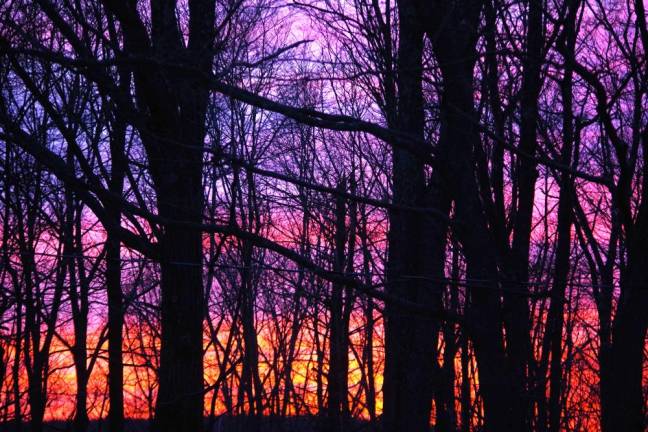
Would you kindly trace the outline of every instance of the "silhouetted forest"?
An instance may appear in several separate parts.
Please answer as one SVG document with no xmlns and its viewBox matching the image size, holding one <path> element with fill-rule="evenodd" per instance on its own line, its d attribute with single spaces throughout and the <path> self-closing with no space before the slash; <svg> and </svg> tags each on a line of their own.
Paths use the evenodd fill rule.
<svg viewBox="0 0 648 432">
<path fill-rule="evenodd" d="M 0 431 L 307 432 L 548 432 L 571 431 L 638 432 L 648 431 L 648 350 L 648 28 L 644 0 L 6 0 L 0 3 Z"/>
</svg>

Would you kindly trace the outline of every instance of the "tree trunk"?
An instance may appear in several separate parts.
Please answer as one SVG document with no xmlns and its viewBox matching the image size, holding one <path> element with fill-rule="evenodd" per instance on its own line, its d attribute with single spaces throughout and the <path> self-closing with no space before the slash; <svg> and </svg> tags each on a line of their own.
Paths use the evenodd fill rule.
<svg viewBox="0 0 648 432">
<path fill-rule="evenodd" d="M 329 420 L 328 431 L 333 432 L 344 432 L 346 428 L 346 423 L 348 412 L 348 383 L 348 329 L 344 315 L 344 286 L 335 282 L 332 286 L 330 316 L 329 368 L 328 377 L 328 404 L 327 408 Z M 333 270 L 338 273 L 343 273 L 345 263 L 346 231 L 346 199 L 339 194 L 336 199 L 335 222 L 335 241 Z M 346 183 L 343 179 L 338 186 L 338 191 L 346 193 Z"/>
<path fill-rule="evenodd" d="M 204 312 L 204 302 L 202 282 L 202 237 L 200 229 L 174 225 L 167 225 L 160 243 L 162 254 L 160 263 L 161 277 L 161 347 L 159 377 L 159 386 L 153 431 L 162 432 L 190 432 L 203 430 L 203 382 L 202 327 Z M 197 224 L 201 223 L 202 193 L 200 174 L 195 168 L 169 170 L 170 184 L 158 188 L 158 203 L 161 215 L 167 219 Z"/>
<path fill-rule="evenodd" d="M 44 424 L 43 422 L 44 416 L 45 404 L 41 378 L 40 374 L 35 374 L 29 382 L 28 391 L 28 399 L 30 411 L 30 426 L 29 428 L 30 432 L 42 432 Z M 41 367 L 40 363 L 34 358 L 33 366 L 40 371 Z"/>
<path fill-rule="evenodd" d="M 366 372 L 366 388 L 365 399 L 369 418 L 372 424 L 376 421 L 376 400 L 374 354 L 374 313 L 373 300 L 371 297 L 367 297 L 363 308 L 365 328 L 365 343 L 363 347 L 363 356 Z M 370 263 L 371 257 L 368 242 L 366 207 L 363 204 L 360 208 L 361 227 L 360 232 L 361 244 L 363 259 L 363 266 L 364 280 L 367 285 L 371 285 L 372 279 L 370 268 Z"/>
<path fill-rule="evenodd" d="M 105 273 L 108 303 L 108 391 L 109 399 L 108 428 L 110 432 L 118 432 L 124 429 L 123 365 L 123 337 L 124 311 L 121 281 L 121 241 L 114 232 L 108 231 L 106 242 L 106 268 Z M 115 196 L 122 196 L 127 159 L 125 154 L 126 124 L 115 109 L 112 127 L 112 133 L 110 137 L 110 152 L 112 164 L 108 183 L 109 191 Z M 121 205 L 117 202 L 106 202 L 105 206 L 107 215 L 112 220 L 114 225 L 120 225 L 121 219 Z M 119 69 L 119 87 L 126 93 L 130 87 L 130 74 L 123 69 Z"/>
<path fill-rule="evenodd" d="M 545 349 L 550 350 L 551 358 L 549 380 L 549 399 L 547 408 L 548 432 L 558 432 L 560 428 L 561 400 L 563 386 L 562 379 L 563 374 L 562 363 L 562 338 L 564 322 L 564 305 L 570 265 L 571 235 L 573 208 L 572 200 L 573 188 L 573 181 L 571 175 L 565 172 L 561 176 L 558 210 L 557 242 L 555 255 L 554 276 L 551 297 L 551 302 L 547 319 L 546 342 L 543 347 L 543 356 L 546 356 Z M 572 105 L 573 95 L 573 68 L 567 63 L 561 85 L 563 113 L 563 143 L 561 160 L 564 166 L 571 166 L 575 142 L 579 141 L 575 134 L 573 109 Z M 578 6 L 578 0 L 570 7 L 563 36 L 569 52 L 573 53 L 575 45 L 575 29 Z M 546 392 L 544 383 L 539 391 Z M 543 378 L 546 371 L 542 370 Z"/>
<path fill-rule="evenodd" d="M 148 159 L 156 195 L 158 215 L 163 219 L 158 236 L 160 268 L 161 316 L 161 342 L 158 392 L 153 427 L 154 432 L 194 432 L 203 430 L 203 319 L 205 311 L 202 274 L 203 247 L 201 230 L 203 205 L 202 172 L 206 109 L 210 94 L 203 77 L 211 73 L 214 59 L 215 15 L 216 6 L 214 0 L 197 0 L 188 3 L 188 26 L 181 30 L 178 20 L 179 11 L 176 2 L 152 2 L 150 10 L 150 27 L 134 3 L 104 1 L 105 8 L 119 20 L 124 39 L 125 55 L 143 59 L 153 58 L 160 63 L 143 61 L 130 65 L 138 108 L 146 115 L 139 120 L 146 126 L 138 128 Z"/>
<path fill-rule="evenodd" d="M 471 427 L 472 415 L 471 390 L 469 375 L 469 364 L 470 360 L 469 353 L 469 339 L 466 332 L 462 331 L 460 336 L 461 340 L 461 358 L 460 356 L 461 367 L 461 432 L 470 432 Z"/>
<path fill-rule="evenodd" d="M 643 363 L 648 315 L 646 311 L 648 307 L 648 253 L 645 246 L 648 241 L 648 232 L 644 228 L 642 235 L 629 247 L 627 270 L 622 276 L 621 288 L 622 292 L 615 318 L 610 356 L 609 380 L 607 388 L 609 395 L 603 397 L 603 432 L 622 431 L 637 432 L 644 431 L 646 427 L 646 409 L 643 396 Z"/>
<path fill-rule="evenodd" d="M 439 325 L 438 319 L 418 314 L 387 302 L 385 309 L 385 319 L 384 428 L 385 432 L 407 431 L 425 432 L 429 430 L 432 404 L 435 354 Z M 393 296 L 438 310 L 443 284 L 429 281 L 443 275 L 447 224 L 444 219 L 421 212 L 391 209 L 390 214 L 390 226 L 388 237 L 387 292 Z M 423 31 L 415 2 L 401 1 L 399 5 L 399 38 L 398 89 L 399 93 L 397 127 L 423 140 L 424 119 L 422 93 L 422 65 Z M 393 149 L 393 200 L 395 204 L 418 207 L 432 207 L 447 215 L 449 204 L 437 179 L 438 175 L 436 168 L 430 186 L 426 189 L 423 165 L 420 159 L 405 150 Z"/>
<path fill-rule="evenodd" d="M 515 396 L 512 400 L 511 421 L 514 430 L 527 430 L 531 427 L 530 423 L 532 402 L 529 391 L 529 372 L 533 358 L 530 339 L 531 335 L 528 298 L 530 242 L 537 173 L 535 160 L 527 157 L 518 157 L 517 184 L 517 203 L 512 244 L 505 271 L 509 284 L 505 283 L 504 302 L 504 312 L 506 331 L 507 352 L 510 369 L 512 389 Z M 523 62 L 523 70 L 520 133 L 519 149 L 526 154 L 535 156 L 537 144 L 538 99 L 541 86 L 540 68 L 542 60 L 543 36 L 542 22 L 543 6 L 541 0 L 528 0 L 526 50 Z"/>
<path fill-rule="evenodd" d="M 263 414 L 262 386 L 259 374 L 259 354 L 255 321 L 255 284 L 252 278 L 252 258 L 253 246 L 248 242 L 243 241 L 241 246 L 243 268 L 241 272 L 241 316 L 244 344 L 244 353 L 242 377 L 243 385 L 248 398 L 248 419 L 246 430 L 253 432 L 260 428 L 260 418 Z"/>
<path fill-rule="evenodd" d="M 455 327 L 455 323 L 446 321 L 443 325 L 443 335 L 444 343 L 443 354 L 443 365 L 438 371 L 438 384 L 435 394 L 435 398 L 437 422 L 436 425 L 438 430 L 442 432 L 447 431 L 457 431 L 455 399 L 455 382 L 456 378 L 455 365 L 455 359 L 458 349 Z M 459 258 L 459 251 L 456 242 L 452 244 L 452 254 L 451 277 L 452 281 L 458 281 L 460 277 Z M 459 313 L 459 288 L 458 283 L 452 282 L 447 285 L 450 291 L 450 302 L 449 308 L 454 313 Z"/>
<path fill-rule="evenodd" d="M 87 358 L 88 292 L 81 277 L 82 267 L 77 268 L 75 261 L 76 255 L 80 257 L 78 265 L 83 266 L 83 247 L 81 243 L 81 231 L 80 212 L 75 214 L 76 203 L 72 190 L 65 188 L 65 216 L 63 236 L 64 250 L 64 256 L 63 260 L 67 265 L 69 292 L 69 298 L 71 306 L 74 335 L 74 344 L 71 348 L 75 372 L 76 389 L 75 400 L 75 414 L 73 422 L 73 432 L 86 432 L 89 421 L 87 413 L 87 385 L 88 381 Z M 67 161 L 69 166 L 73 166 L 74 161 L 70 152 Z"/>
<path fill-rule="evenodd" d="M 443 186 L 450 192 L 455 203 L 455 234 L 464 248 L 469 299 L 466 308 L 466 323 L 472 339 L 478 366 L 480 390 L 484 403 L 486 431 L 517 430 L 514 426 L 516 416 L 513 412 L 516 405 L 512 400 L 513 387 L 506 369 L 506 359 L 498 288 L 497 251 L 494 245 L 494 239 L 489 231 L 475 176 L 475 164 L 474 151 L 481 145 L 474 105 L 473 68 L 476 57 L 477 30 L 482 6 L 482 1 L 465 0 L 445 5 L 438 4 L 439 8 L 422 7 L 421 15 L 428 24 L 427 33 L 431 40 L 443 76 L 443 89 L 441 105 L 442 127 L 447 138 L 448 156 L 438 165 L 442 172 Z"/>
</svg>

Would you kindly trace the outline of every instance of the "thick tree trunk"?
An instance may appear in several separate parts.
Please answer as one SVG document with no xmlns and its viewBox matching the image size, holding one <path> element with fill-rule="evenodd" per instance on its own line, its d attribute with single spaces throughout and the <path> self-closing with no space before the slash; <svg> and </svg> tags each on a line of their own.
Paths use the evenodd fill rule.
<svg viewBox="0 0 648 432">
<path fill-rule="evenodd" d="M 471 336 L 479 370 L 479 385 L 484 404 L 486 431 L 518 430 L 514 427 L 517 415 L 513 412 L 517 404 L 512 401 L 513 389 L 507 369 L 498 285 L 497 253 L 493 236 L 489 231 L 475 176 L 475 164 L 474 151 L 481 145 L 474 105 L 473 70 L 476 53 L 477 30 L 482 4 L 479 0 L 453 1 L 451 5 L 439 5 L 441 10 L 422 6 L 421 13 L 425 21 L 430 23 L 426 31 L 433 42 L 433 47 L 443 76 L 443 89 L 441 107 L 442 127 L 446 132 L 448 151 L 446 162 L 438 165 L 443 171 L 443 184 L 450 192 L 455 203 L 455 234 L 464 248 L 469 297 L 466 309 L 466 324 Z"/>
<path fill-rule="evenodd" d="M 89 420 L 87 413 L 87 400 L 88 394 L 87 387 L 88 381 L 87 372 L 78 367 L 76 369 L 76 382 L 77 390 L 75 408 L 75 416 L 73 424 L 73 432 L 83 432 L 87 431 Z M 84 360 L 86 359 L 84 355 Z"/>
<path fill-rule="evenodd" d="M 146 124 L 139 132 L 147 154 L 151 176 L 155 187 L 158 213 L 164 221 L 158 236 L 161 280 L 161 338 L 159 383 L 153 427 L 154 432 L 194 432 L 203 430 L 203 318 L 205 312 L 202 273 L 203 250 L 201 229 L 203 204 L 202 168 L 206 113 L 209 93 L 203 77 L 211 73 L 214 59 L 215 15 L 216 8 L 214 0 L 195 0 L 188 4 L 188 26 L 182 29 L 178 21 L 179 7 L 175 2 L 152 2 L 150 13 L 150 27 L 145 23 L 135 3 L 106 1 L 103 5 L 119 19 L 124 37 L 125 55 L 143 59 L 154 58 L 163 65 L 141 62 L 131 65 L 137 105 L 147 115 L 141 120 Z"/>
<path fill-rule="evenodd" d="M 646 333 L 648 326 L 648 252 L 648 240 L 648 125 L 643 124 L 640 132 L 641 156 L 641 189 L 638 209 L 634 220 L 629 214 L 635 188 L 631 186 L 630 174 L 623 172 L 631 165 L 624 159 L 616 197 L 618 213 L 622 214 L 623 226 L 626 238 L 627 262 L 626 267 L 621 269 L 620 286 L 621 290 L 612 331 L 612 344 L 608 352 L 606 368 L 601 363 L 602 428 L 604 432 L 619 431 L 644 431 L 648 426 L 646 416 L 648 410 L 643 392 L 643 370 Z M 634 0 L 636 19 L 635 23 L 638 28 L 644 53 L 648 48 L 648 31 L 644 1 Z M 642 86 L 646 84 L 645 76 L 646 68 L 642 66 Z M 641 119 L 641 101 L 635 108 Z M 643 97 L 643 92 L 638 94 L 639 100 Z M 622 182 L 621 177 L 626 177 L 626 182 Z"/>
<path fill-rule="evenodd" d="M 157 432 L 193 432 L 203 430 L 203 387 L 202 324 L 205 309 L 202 282 L 202 237 L 200 228 L 170 224 L 165 227 L 163 236 L 160 240 L 161 252 L 161 347 L 158 395 L 153 429 Z M 197 169 L 176 167 L 167 171 L 168 183 L 158 187 L 158 203 L 161 215 L 166 219 L 198 225 L 201 221 L 202 195 L 200 162 Z M 194 163 L 200 160 L 193 157 Z"/>
<path fill-rule="evenodd" d="M 436 345 L 439 327 L 438 319 L 422 316 L 387 302 L 385 309 L 385 340 L 386 344 L 384 386 L 384 432 L 407 431 L 429 431 L 433 391 Z M 439 300 L 443 285 L 424 278 L 442 277 L 447 225 L 445 220 L 414 211 L 392 210 L 390 214 L 389 251 L 387 270 L 387 290 L 390 295 L 433 308 L 440 308 Z M 421 82 L 422 68 L 423 29 L 415 2 L 401 1 L 399 5 L 399 21 L 398 128 L 423 139 L 424 120 Z M 433 181 L 428 191 L 426 187 L 423 164 L 417 157 L 405 151 L 395 149 L 393 155 L 393 200 L 395 204 L 419 207 L 432 207 L 447 213 L 450 207 L 437 180 Z"/>
<path fill-rule="evenodd" d="M 628 264 L 626 272 L 622 276 L 621 288 L 622 292 L 615 318 L 609 362 L 608 380 L 605 390 L 607 395 L 602 395 L 603 425 L 603 432 L 621 431 L 638 432 L 646 430 L 646 409 L 643 394 L 643 366 L 646 331 L 648 323 L 648 289 L 648 253 L 645 246 L 648 239 L 648 233 L 644 231 L 640 241 L 636 242 L 628 251 Z"/>
<path fill-rule="evenodd" d="M 40 374 L 35 374 L 30 380 L 28 388 L 28 399 L 30 411 L 30 426 L 29 428 L 30 432 L 42 432 L 44 425 L 43 419 L 44 421 L 45 400 L 44 402 L 45 395 L 43 394 L 42 381 Z M 34 368 L 40 372 L 41 367 L 39 361 L 34 358 Z"/>
<path fill-rule="evenodd" d="M 195 126 L 187 119 L 183 126 L 171 122 L 169 129 L 160 129 L 161 140 L 149 141 L 148 148 L 160 158 L 152 169 L 156 190 L 159 215 L 167 221 L 159 238 L 161 281 L 161 344 L 158 392 L 153 430 L 157 432 L 182 432 L 199 431 L 203 429 L 203 320 L 205 311 L 202 272 L 203 247 L 201 230 L 203 201 L 202 168 L 203 128 Z M 198 107 L 185 104 L 185 112 L 192 120 L 205 118 L 206 92 L 193 92 L 193 98 Z M 192 93 L 186 89 L 187 97 L 192 97 Z"/>
</svg>

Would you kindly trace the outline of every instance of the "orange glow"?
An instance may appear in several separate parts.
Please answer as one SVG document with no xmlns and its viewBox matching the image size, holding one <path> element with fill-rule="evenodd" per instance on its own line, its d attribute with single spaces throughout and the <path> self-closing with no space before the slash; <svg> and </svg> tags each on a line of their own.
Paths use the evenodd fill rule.
<svg viewBox="0 0 648 432">
<path fill-rule="evenodd" d="M 576 325 L 572 333 L 571 345 L 580 348 L 572 357 L 573 364 L 566 394 L 566 405 L 569 412 L 576 414 L 567 421 L 578 430 L 599 431 L 598 379 L 597 371 L 593 366 L 598 347 L 592 324 L 597 318 L 592 308 L 581 305 L 574 321 Z M 152 418 L 156 397 L 156 380 L 155 371 L 159 340 L 154 330 L 135 320 L 128 320 L 124 337 L 124 384 L 125 412 L 128 418 L 147 419 Z M 287 415 L 304 415 L 318 413 L 318 378 L 317 333 L 321 339 L 326 324 L 320 320 L 306 319 L 301 325 L 290 376 L 293 389 L 299 399 L 298 404 L 292 399 L 287 403 Z M 224 388 L 229 392 L 229 399 L 236 404 L 238 393 L 238 380 L 243 366 L 233 358 L 224 361 L 223 350 L 231 336 L 229 324 L 222 324 L 218 332 L 218 342 L 210 341 L 208 327 L 205 328 L 205 385 L 209 387 L 219 382 L 216 395 L 212 390 L 205 396 L 205 415 L 209 415 L 213 402 L 215 415 L 229 411 Z M 74 341 L 73 332 L 66 327 L 59 334 L 63 340 L 55 338 L 51 350 L 47 409 L 45 415 L 46 420 L 65 420 L 73 418 L 76 388 L 72 355 L 66 345 Z M 257 324 L 259 349 L 259 373 L 266 395 L 284 387 L 283 378 L 277 375 L 284 365 L 284 359 L 277 356 L 281 336 L 271 321 L 258 320 Z M 109 406 L 107 395 L 107 342 L 96 350 L 102 328 L 96 327 L 88 337 L 89 357 L 96 351 L 98 356 L 88 384 L 88 414 L 91 419 L 106 418 Z M 351 319 L 350 340 L 353 348 L 349 353 L 349 401 L 353 417 L 369 419 L 361 382 L 364 378 L 360 362 L 355 353 L 361 352 L 364 344 L 364 317 L 356 312 Z M 374 328 L 375 345 L 373 351 L 375 370 L 376 406 L 377 416 L 382 413 L 383 351 L 382 320 Z M 470 396 L 474 411 L 473 421 L 477 422 L 483 413 L 477 390 L 479 381 L 472 351 L 470 357 Z M 454 360 L 456 375 L 455 389 L 457 413 L 460 409 L 461 364 L 459 350 Z M 25 390 L 27 384 L 26 374 L 22 365 L 18 385 Z M 16 353 L 11 346 L 6 346 L 5 357 L 11 362 Z M 4 394 L 10 394 L 13 383 L 9 375 L 3 389 Z M 326 383 L 326 358 L 323 362 L 324 372 L 320 382 L 325 395 Z M 23 412 L 28 412 L 27 397 L 24 393 L 21 402 Z M 283 403 L 283 391 L 279 391 L 275 404 Z M 246 405 L 234 408 L 234 412 L 243 412 L 247 409 Z M 10 419 L 14 408 L 9 406 L 6 413 Z M 280 323 L 283 329 L 290 328 L 290 323 Z M 271 407 L 266 407 L 265 415 L 273 413 Z M 320 345 L 320 350 L 327 352 L 326 346 Z M 440 341 L 441 355 L 444 341 Z"/>
</svg>

